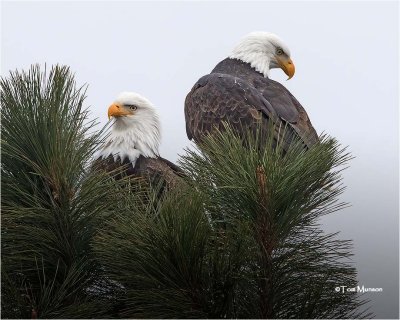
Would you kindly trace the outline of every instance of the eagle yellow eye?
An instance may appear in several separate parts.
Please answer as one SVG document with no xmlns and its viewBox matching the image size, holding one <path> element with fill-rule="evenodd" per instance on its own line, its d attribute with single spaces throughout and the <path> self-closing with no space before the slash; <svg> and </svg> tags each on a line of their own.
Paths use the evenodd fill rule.
<svg viewBox="0 0 400 320">
<path fill-rule="evenodd" d="M 280 48 L 278 48 L 276 52 L 277 55 L 282 55 L 283 54 L 283 50 Z"/>
<path fill-rule="evenodd" d="M 137 106 L 133 105 L 126 105 L 126 108 L 127 106 L 130 110 L 134 111 L 137 110 Z"/>
</svg>

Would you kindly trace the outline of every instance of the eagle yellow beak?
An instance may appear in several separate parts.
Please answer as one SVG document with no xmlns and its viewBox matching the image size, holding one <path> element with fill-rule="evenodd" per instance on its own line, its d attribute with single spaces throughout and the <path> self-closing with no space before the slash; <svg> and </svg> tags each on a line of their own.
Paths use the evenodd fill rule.
<svg viewBox="0 0 400 320">
<path fill-rule="evenodd" d="M 277 58 L 278 63 L 281 68 L 285 73 L 289 77 L 288 80 L 292 78 L 295 73 L 295 68 L 294 64 L 290 58 L 284 59 Z"/>
<path fill-rule="evenodd" d="M 112 104 L 108 109 L 108 116 L 109 120 L 111 117 L 118 117 L 130 115 L 133 113 L 131 112 L 126 110 L 117 104 Z"/>
</svg>

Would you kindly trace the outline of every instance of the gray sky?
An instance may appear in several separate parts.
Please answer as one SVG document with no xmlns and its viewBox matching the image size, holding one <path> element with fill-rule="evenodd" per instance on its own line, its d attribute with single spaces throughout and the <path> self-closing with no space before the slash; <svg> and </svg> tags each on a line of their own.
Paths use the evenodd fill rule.
<svg viewBox="0 0 400 320">
<path fill-rule="evenodd" d="M 323 131 L 335 137 L 344 145 L 348 145 L 355 158 L 346 172 L 344 182 L 348 188 L 341 199 L 351 203 L 352 207 L 323 219 L 325 230 L 341 232 L 341 238 L 354 239 L 355 262 L 358 268 L 360 284 L 366 287 L 383 287 L 383 293 L 370 293 L 365 295 L 372 300 L 372 309 L 379 318 L 398 318 L 399 265 L 398 260 L 399 239 L 398 182 L 399 119 L 398 106 L 399 6 L 397 2 L 282 2 L 2 2 L 1 25 L 1 74 L 5 76 L 10 69 L 29 68 L 31 63 L 66 64 L 75 72 L 78 83 L 89 83 L 87 103 L 91 106 L 92 114 L 104 124 L 107 120 L 107 107 L 120 91 L 135 91 L 145 96 L 157 106 L 163 124 L 162 156 L 175 161 L 189 143 L 186 136 L 183 109 L 185 96 L 199 77 L 210 72 L 217 63 L 226 57 L 240 38 L 248 32 L 260 30 L 274 32 L 284 39 L 291 50 L 297 73 L 289 82 L 281 70 L 273 70 L 270 77 L 283 83 L 305 107 L 318 133 Z"/>
</svg>

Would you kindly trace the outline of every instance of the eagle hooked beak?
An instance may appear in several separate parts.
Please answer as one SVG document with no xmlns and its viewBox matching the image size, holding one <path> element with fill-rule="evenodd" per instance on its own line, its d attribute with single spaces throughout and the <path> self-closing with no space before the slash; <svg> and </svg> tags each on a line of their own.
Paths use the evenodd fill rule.
<svg viewBox="0 0 400 320">
<path fill-rule="evenodd" d="M 126 109 L 122 107 L 117 104 L 112 104 L 108 109 L 108 116 L 109 120 L 111 117 L 118 117 L 130 115 L 133 114 L 129 111 L 125 110 Z"/>
<path fill-rule="evenodd" d="M 295 73 L 295 68 L 294 64 L 290 58 L 285 59 L 277 58 L 277 61 L 280 67 L 285 73 L 289 77 L 287 80 L 291 79 Z"/>
</svg>

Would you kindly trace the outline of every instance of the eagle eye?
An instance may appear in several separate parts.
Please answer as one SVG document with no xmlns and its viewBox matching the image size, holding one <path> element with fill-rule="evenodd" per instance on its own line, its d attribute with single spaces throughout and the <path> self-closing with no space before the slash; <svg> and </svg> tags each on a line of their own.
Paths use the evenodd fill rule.
<svg viewBox="0 0 400 320">
<path fill-rule="evenodd" d="M 276 53 L 278 55 L 282 55 L 284 53 L 282 49 L 281 48 L 277 48 Z"/>
<path fill-rule="evenodd" d="M 124 105 L 127 107 L 131 110 L 135 111 L 136 109 L 137 111 L 137 106 L 135 105 Z"/>
</svg>

